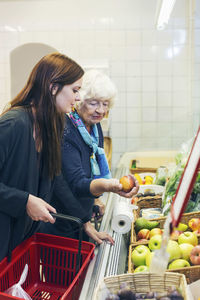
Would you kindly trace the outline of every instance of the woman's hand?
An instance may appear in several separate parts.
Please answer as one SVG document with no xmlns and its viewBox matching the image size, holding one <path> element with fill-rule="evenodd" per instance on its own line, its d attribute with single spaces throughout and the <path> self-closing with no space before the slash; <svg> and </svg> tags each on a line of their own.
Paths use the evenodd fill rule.
<svg viewBox="0 0 200 300">
<path fill-rule="evenodd" d="M 97 205 L 99 208 L 99 212 L 100 216 L 103 216 L 105 212 L 105 207 L 104 203 L 99 199 L 101 198 L 96 198 L 94 202 L 94 205 Z"/>
<path fill-rule="evenodd" d="M 46 202 L 40 198 L 37 197 L 30 194 L 29 195 L 27 203 L 26 208 L 27 213 L 32 220 L 37 221 L 42 221 L 46 222 L 55 223 L 55 219 L 51 216 L 50 212 L 56 213 L 56 212 L 55 208 L 54 208 Z"/>
<path fill-rule="evenodd" d="M 109 179 L 101 178 L 92 180 L 90 186 L 90 191 L 93 195 L 97 197 L 103 193 L 104 192 L 111 192 L 116 193 L 123 197 L 130 198 L 134 197 L 132 196 L 138 193 L 139 188 L 139 184 L 135 177 L 133 175 L 129 175 L 133 178 L 134 184 L 134 185 L 133 189 L 129 192 L 123 192 L 122 189 L 122 185 L 119 181 L 119 179 L 113 178 Z"/>
<path fill-rule="evenodd" d="M 139 184 L 135 177 L 133 175 L 129 174 L 129 177 L 130 175 L 133 179 L 134 183 L 134 185 L 131 191 L 129 192 L 125 192 L 122 190 L 119 192 L 117 193 L 121 196 L 127 198 L 131 198 L 138 193 L 139 189 Z"/>
<path fill-rule="evenodd" d="M 98 232 L 93 226 L 90 221 L 88 222 L 83 225 L 84 227 L 84 229 L 87 235 L 99 244 L 102 244 L 104 240 L 105 241 L 109 242 L 113 245 L 114 245 L 114 241 L 112 237 L 108 234 L 105 232 Z"/>
</svg>

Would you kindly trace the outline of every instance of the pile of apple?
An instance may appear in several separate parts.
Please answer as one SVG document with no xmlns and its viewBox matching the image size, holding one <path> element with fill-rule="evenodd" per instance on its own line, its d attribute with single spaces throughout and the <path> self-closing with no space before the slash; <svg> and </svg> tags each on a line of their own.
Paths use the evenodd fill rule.
<svg viewBox="0 0 200 300">
<path fill-rule="evenodd" d="M 168 243 L 167 250 L 170 256 L 169 259 L 168 269 L 176 269 L 185 267 L 189 267 L 192 265 L 200 265 L 200 243 L 198 246 L 198 237 L 197 237 L 200 232 L 200 218 L 192 218 L 187 224 L 179 223 L 179 226 L 174 230 Z M 139 230 L 137 234 L 137 239 L 141 240 L 146 242 L 146 244 L 142 244 L 135 247 L 131 254 L 131 260 L 135 268 L 134 272 L 141 272 L 148 271 L 155 250 L 159 249 L 161 246 L 162 236 L 163 230 L 159 228 L 154 228 L 150 230 L 145 228 Z M 188 231 L 188 227 L 192 230 L 193 231 Z M 177 239 L 177 241 L 173 239 Z"/>
</svg>

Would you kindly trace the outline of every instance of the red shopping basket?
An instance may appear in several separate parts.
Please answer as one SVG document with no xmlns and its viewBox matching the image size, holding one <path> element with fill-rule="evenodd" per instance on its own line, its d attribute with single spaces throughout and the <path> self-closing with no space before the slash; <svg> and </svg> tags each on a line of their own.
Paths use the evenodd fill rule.
<svg viewBox="0 0 200 300">
<path fill-rule="evenodd" d="M 13 250 L 11 262 L 7 262 L 7 257 L 0 262 L 0 300 L 17 299 L 21 299 L 4 293 L 4 291 L 19 281 L 21 275 L 26 264 L 28 264 L 28 274 L 25 282 L 22 287 L 31 297 L 34 300 L 74 300 L 78 299 L 80 294 L 88 266 L 91 259 L 94 255 L 94 251 L 95 245 L 89 242 L 81 241 L 81 250 L 79 254 L 80 238 L 79 240 L 39 233 L 37 233 L 23 242 Z M 80 266 L 80 269 L 76 273 L 77 262 Z"/>
</svg>

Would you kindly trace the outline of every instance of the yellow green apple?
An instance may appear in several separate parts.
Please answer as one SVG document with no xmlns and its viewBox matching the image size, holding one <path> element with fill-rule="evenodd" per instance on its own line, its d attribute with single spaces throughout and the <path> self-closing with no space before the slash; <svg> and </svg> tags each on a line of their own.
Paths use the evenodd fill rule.
<svg viewBox="0 0 200 300">
<path fill-rule="evenodd" d="M 177 259 L 175 260 L 169 264 L 168 269 L 177 269 L 186 267 L 190 267 L 190 264 L 187 260 L 183 259 Z"/>
<path fill-rule="evenodd" d="M 181 258 L 181 250 L 178 243 L 177 242 L 173 240 L 169 240 L 166 251 L 168 252 L 170 256 L 169 258 L 169 262 L 173 260 Z"/>
<path fill-rule="evenodd" d="M 162 240 L 162 236 L 159 234 L 157 235 L 155 235 L 151 237 L 148 243 L 149 249 L 153 251 L 159 249 L 160 249 Z"/>
<path fill-rule="evenodd" d="M 145 265 L 140 265 L 142 266 L 138 266 L 134 271 L 134 273 L 143 272 L 148 272 L 149 271 L 149 267 Z"/>
<path fill-rule="evenodd" d="M 184 244 L 179 244 L 179 246 L 181 250 L 181 252 L 182 258 L 188 261 L 190 260 L 190 254 L 192 250 L 194 247 L 192 244 L 186 243 L 182 243 Z"/>
<path fill-rule="evenodd" d="M 180 222 L 176 228 L 175 226 L 175 230 L 182 231 L 183 232 L 187 230 L 188 229 L 188 225 Z"/>
<path fill-rule="evenodd" d="M 179 235 L 178 239 L 178 243 L 180 244 L 185 243 L 193 244 L 191 245 L 196 246 L 198 244 L 198 240 L 197 236 L 194 232 L 186 231 Z"/>
<path fill-rule="evenodd" d="M 151 262 L 154 255 L 154 252 L 151 252 L 147 254 L 146 257 L 146 264 L 149 268 L 151 263 Z"/>
<path fill-rule="evenodd" d="M 132 250 L 131 259 L 132 263 L 137 267 L 137 266 L 146 265 L 146 257 L 147 253 L 151 252 L 150 251 L 148 247 L 144 245 L 138 245 L 138 247 L 137 245 L 133 251 Z"/>
</svg>

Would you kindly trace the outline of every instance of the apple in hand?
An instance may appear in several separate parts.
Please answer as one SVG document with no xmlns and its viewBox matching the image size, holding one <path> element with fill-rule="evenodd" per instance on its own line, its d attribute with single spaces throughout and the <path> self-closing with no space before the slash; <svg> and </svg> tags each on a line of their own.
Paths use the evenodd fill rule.
<svg viewBox="0 0 200 300">
<path fill-rule="evenodd" d="M 169 263 L 168 269 L 177 269 L 186 267 L 190 267 L 190 264 L 187 260 L 183 259 L 178 259 L 174 260 L 170 265 Z"/>
<path fill-rule="evenodd" d="M 145 240 L 149 239 L 149 236 L 150 230 L 143 228 L 145 229 L 142 229 L 138 232 L 137 237 L 138 240 L 145 239 L 147 239 Z"/>
<path fill-rule="evenodd" d="M 192 250 L 194 247 L 192 244 L 186 243 L 182 243 L 184 244 L 180 244 L 179 246 L 181 250 L 181 257 L 186 260 L 189 261 L 190 259 L 190 254 Z"/>
<path fill-rule="evenodd" d="M 192 264 L 196 265 L 200 265 L 200 245 L 198 245 L 194 247 L 191 251 L 190 256 L 190 260 L 192 263 Z"/>
<path fill-rule="evenodd" d="M 173 240 L 169 240 L 166 251 L 168 252 L 170 256 L 169 258 L 169 262 L 173 260 L 181 258 L 181 250 L 178 243 L 177 242 Z"/>
<path fill-rule="evenodd" d="M 131 259 L 132 263 L 137 267 L 138 266 L 147 264 L 146 263 L 146 257 L 147 253 L 151 252 L 150 251 L 148 247 L 144 245 L 138 245 L 138 247 L 137 245 L 133 251 L 132 250 Z"/>
<path fill-rule="evenodd" d="M 198 243 L 198 239 L 195 233 L 193 232 L 187 231 L 182 233 L 181 233 L 178 238 L 178 242 L 179 244 L 186 243 L 193 244 L 191 245 L 196 246 Z"/>
<path fill-rule="evenodd" d="M 193 218 L 189 220 L 188 225 L 192 231 L 195 231 L 200 229 L 200 218 Z"/>
<path fill-rule="evenodd" d="M 134 185 L 134 181 L 132 176 L 130 175 L 125 176 L 121 177 L 119 181 L 122 185 L 122 190 L 125 192 L 129 192 L 133 189 Z"/>
<path fill-rule="evenodd" d="M 140 265 L 142 266 L 138 266 L 134 271 L 134 273 L 143 272 L 148 272 L 149 271 L 149 267 L 145 265 Z"/>
<path fill-rule="evenodd" d="M 154 236 L 150 238 L 148 245 L 150 250 L 154 251 L 155 250 L 160 249 L 162 240 L 162 237 L 159 233 L 158 235 L 154 235 Z"/>
<path fill-rule="evenodd" d="M 150 230 L 149 238 L 150 236 L 150 238 L 154 236 L 155 235 L 162 235 L 163 232 L 162 231 L 160 228 L 154 228 Z"/>
</svg>

